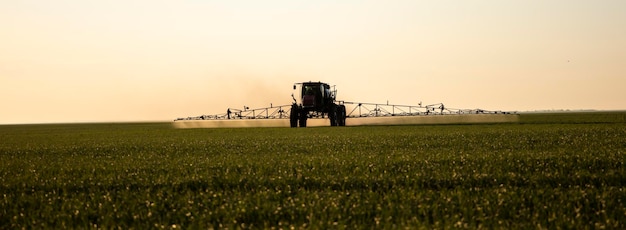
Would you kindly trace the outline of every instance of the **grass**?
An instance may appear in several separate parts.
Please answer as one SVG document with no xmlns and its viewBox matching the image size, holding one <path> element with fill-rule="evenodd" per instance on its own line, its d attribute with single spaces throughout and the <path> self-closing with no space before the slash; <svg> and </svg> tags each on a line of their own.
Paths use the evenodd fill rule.
<svg viewBox="0 0 626 230">
<path fill-rule="evenodd" d="M 536 116 L 532 122 L 522 115 L 522 122 L 515 124 L 385 126 L 353 127 L 209 129 L 174 129 L 165 123 L 30 125 L 0 126 L 0 229 L 31 228 L 329 228 L 335 229 L 385 228 L 625 228 L 626 174 L 624 163 L 626 152 L 626 123 L 616 118 L 581 123 L 575 114 L 567 120 L 543 122 Z"/>
</svg>

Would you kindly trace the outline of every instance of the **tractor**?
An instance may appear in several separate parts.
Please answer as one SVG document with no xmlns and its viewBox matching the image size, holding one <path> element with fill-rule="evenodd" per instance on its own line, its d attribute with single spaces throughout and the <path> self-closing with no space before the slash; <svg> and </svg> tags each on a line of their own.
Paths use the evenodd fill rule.
<svg viewBox="0 0 626 230">
<path fill-rule="evenodd" d="M 300 104 L 296 98 L 292 93 L 293 102 L 290 113 L 290 127 L 306 127 L 308 118 L 319 117 L 328 117 L 330 121 L 330 126 L 346 126 L 346 108 L 344 104 L 336 101 L 336 90 L 332 89 L 329 84 L 320 82 L 304 82 L 294 84 L 293 88 L 296 90 L 298 85 L 300 86 Z"/>
<path fill-rule="evenodd" d="M 174 121 L 201 120 L 260 119 L 284 119 L 289 118 L 290 127 L 306 127 L 308 118 L 328 118 L 330 121 L 330 126 L 346 126 L 346 118 L 377 117 L 400 116 L 418 116 L 434 114 L 440 115 L 449 114 L 511 114 L 511 112 L 501 111 L 492 111 L 480 109 L 453 109 L 446 107 L 441 103 L 427 105 L 423 106 L 421 102 L 417 105 L 407 105 L 371 103 L 353 102 L 336 100 L 337 90 L 326 83 L 308 81 L 310 82 L 294 83 L 293 90 L 300 89 L 297 98 L 292 92 L 293 103 L 276 106 L 270 103 L 270 107 L 251 109 L 246 105 L 241 109 L 228 108 L 226 113 L 221 114 L 194 116 L 196 117 L 178 118 Z M 227 123 L 234 124 L 240 124 L 235 122 L 225 122 L 219 122 L 220 127 Z M 350 106 L 350 112 L 346 114 L 346 105 Z"/>
</svg>

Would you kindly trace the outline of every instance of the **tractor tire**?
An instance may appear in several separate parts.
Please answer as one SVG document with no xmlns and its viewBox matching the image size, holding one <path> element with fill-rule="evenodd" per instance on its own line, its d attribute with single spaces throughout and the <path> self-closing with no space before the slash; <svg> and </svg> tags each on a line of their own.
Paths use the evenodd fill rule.
<svg viewBox="0 0 626 230">
<path fill-rule="evenodd" d="M 328 113 L 328 117 L 330 121 L 330 126 L 337 126 L 338 124 L 338 119 L 337 106 L 333 104 L 334 105 L 331 105 Z"/>
<path fill-rule="evenodd" d="M 305 127 L 307 126 L 308 113 L 309 112 L 305 110 L 300 110 L 299 125 L 299 126 L 304 128 Z"/>
<path fill-rule="evenodd" d="M 292 105 L 290 113 L 290 127 L 294 128 L 298 126 L 298 121 L 300 114 L 300 112 L 297 105 Z"/>
<path fill-rule="evenodd" d="M 337 122 L 338 126 L 345 126 L 346 124 L 346 110 L 345 105 L 341 105 L 337 106 Z"/>
</svg>

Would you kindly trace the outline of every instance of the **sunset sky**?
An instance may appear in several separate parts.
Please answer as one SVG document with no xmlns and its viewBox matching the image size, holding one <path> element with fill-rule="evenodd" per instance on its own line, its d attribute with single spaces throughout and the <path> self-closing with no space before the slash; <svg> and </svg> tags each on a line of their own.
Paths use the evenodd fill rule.
<svg viewBox="0 0 626 230">
<path fill-rule="evenodd" d="M 229 107 L 260 107 L 291 103 L 292 83 L 306 81 L 321 81 L 336 85 L 338 99 L 347 101 L 409 104 L 442 102 L 448 107 L 519 111 L 569 109 L 626 110 L 626 0 L 567 0 L 393 1 L 222 1 L 200 0 L 163 1 L 27 0 L 12 1 L 0 0 L 0 124 L 65 122 L 146 121 L 166 121 L 181 117 L 223 113 Z"/>
</svg>

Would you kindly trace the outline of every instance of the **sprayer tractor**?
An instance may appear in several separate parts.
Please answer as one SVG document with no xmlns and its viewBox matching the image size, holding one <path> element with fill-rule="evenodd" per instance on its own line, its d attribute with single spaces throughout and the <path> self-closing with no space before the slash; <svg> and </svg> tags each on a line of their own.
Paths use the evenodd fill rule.
<svg viewBox="0 0 626 230">
<path fill-rule="evenodd" d="M 474 114 L 511 114 L 511 112 L 479 109 L 458 109 L 447 107 L 443 103 L 429 104 L 423 104 L 420 102 L 416 105 L 408 105 L 384 103 L 375 103 L 353 102 L 340 100 L 336 100 L 337 91 L 334 87 L 326 83 L 308 81 L 310 82 L 295 83 L 292 88 L 297 91 L 292 94 L 293 104 L 283 104 L 276 106 L 270 103 L 269 107 L 251 108 L 243 105 L 243 109 L 233 108 L 227 108 L 226 113 L 180 118 L 174 120 L 183 122 L 193 120 L 216 121 L 216 124 L 226 127 L 231 124 L 242 124 L 238 122 L 223 122 L 220 120 L 285 119 L 289 119 L 290 127 L 307 127 L 307 119 L 324 119 L 329 118 L 331 126 L 346 126 L 346 118 L 356 119 L 361 118 L 379 117 L 449 115 Z M 310 125 L 320 125 L 316 121 Z M 351 124 L 359 123 L 364 124 L 359 121 Z M 197 123 L 191 123 L 190 124 L 197 125 Z M 281 121 L 280 124 L 286 124 Z"/>
<path fill-rule="evenodd" d="M 295 91 L 300 85 L 300 96 L 297 98 L 301 100 L 299 102 L 292 93 L 293 102 L 290 113 L 290 127 L 306 127 L 308 118 L 313 117 L 328 117 L 330 121 L 330 126 L 345 126 L 346 116 L 346 108 L 344 104 L 336 101 L 336 90 L 331 88 L 330 84 L 319 82 L 303 82 L 303 83 L 295 83 L 293 87 Z"/>
</svg>

